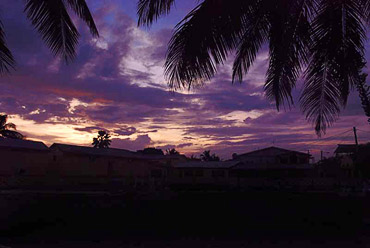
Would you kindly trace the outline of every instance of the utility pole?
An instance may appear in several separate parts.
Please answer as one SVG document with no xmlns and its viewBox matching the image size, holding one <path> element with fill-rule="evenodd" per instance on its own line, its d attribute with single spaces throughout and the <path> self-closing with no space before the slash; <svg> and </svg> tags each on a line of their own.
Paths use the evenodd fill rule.
<svg viewBox="0 0 370 248">
<path fill-rule="evenodd" d="M 323 151 L 321 150 L 320 152 L 321 156 L 321 160 L 323 160 Z"/>
<path fill-rule="evenodd" d="M 353 127 L 353 129 L 355 141 L 356 146 L 358 146 L 357 130 L 356 127 Z"/>
</svg>

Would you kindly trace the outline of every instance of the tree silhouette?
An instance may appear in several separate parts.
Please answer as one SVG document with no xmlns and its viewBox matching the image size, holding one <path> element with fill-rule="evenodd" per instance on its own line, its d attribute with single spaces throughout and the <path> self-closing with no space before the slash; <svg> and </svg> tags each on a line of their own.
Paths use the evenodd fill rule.
<svg viewBox="0 0 370 248">
<path fill-rule="evenodd" d="M 370 123 L 370 86 L 366 85 L 366 80 L 367 74 L 362 74 L 361 76 L 361 80 L 357 85 L 357 89 L 359 93 L 361 101 L 362 106 L 365 113 L 368 118 L 369 125 Z"/>
<path fill-rule="evenodd" d="M 146 148 L 142 149 L 144 150 L 138 150 L 137 152 L 145 154 L 156 155 L 164 155 L 163 151 L 161 149 L 157 149 L 154 147 L 148 147 Z"/>
<path fill-rule="evenodd" d="M 268 100 L 274 101 L 278 110 L 283 106 L 290 107 L 293 103 L 292 91 L 299 77 L 303 75 L 304 81 L 303 90 L 300 99 L 301 108 L 307 119 L 313 123 L 317 134 L 321 135 L 335 121 L 346 104 L 350 90 L 360 83 L 365 60 L 365 50 L 366 30 L 370 22 L 370 0 L 235 0 L 231 1 L 213 0 L 201 0 L 197 6 L 175 27 L 175 31 L 169 43 L 165 65 L 165 75 L 172 89 L 197 87 L 213 77 L 217 71 L 217 67 L 225 62 L 229 54 L 236 54 L 234 61 L 232 74 L 233 82 L 238 81 L 242 82 L 244 75 L 248 73 L 262 47 L 267 43 L 269 50 L 269 62 L 264 90 Z M 169 13 L 176 0 L 139 0 L 138 7 L 139 25 L 150 25 L 160 16 Z"/>
<path fill-rule="evenodd" d="M 106 131 L 100 130 L 102 131 L 98 131 L 98 136 L 95 138 L 93 138 L 93 143 L 91 144 L 95 147 L 93 148 L 109 148 L 109 147 L 111 143 L 110 137 L 111 137 Z"/>
<path fill-rule="evenodd" d="M 194 161 L 199 161 L 202 159 L 198 158 L 197 157 L 197 156 L 193 154 L 190 156 L 191 157 L 187 159 Z"/>
<path fill-rule="evenodd" d="M 212 154 L 211 156 L 210 150 L 205 150 L 200 156 L 201 160 L 204 161 L 220 161 L 220 159 L 216 154 Z"/>
<path fill-rule="evenodd" d="M 12 123 L 7 123 L 8 117 L 7 115 L 0 115 L 0 137 L 5 138 L 19 139 L 23 139 L 26 137 L 20 133 L 16 131 L 16 125 Z M 12 129 L 14 130 L 9 130 Z"/>
<path fill-rule="evenodd" d="M 70 16 L 69 11 L 73 12 L 89 26 L 91 34 L 95 37 L 98 37 L 99 35 L 92 16 L 85 0 L 25 0 L 25 6 L 24 11 L 34 27 L 40 34 L 45 43 L 51 50 L 55 56 L 61 56 L 67 63 L 74 59 L 76 52 L 76 47 L 78 43 L 79 33 Z M 6 72 L 15 67 L 15 61 L 13 56 L 6 43 L 4 29 L 2 22 L 0 20 L 0 73 Z"/>
<path fill-rule="evenodd" d="M 179 155 L 180 153 L 174 148 L 170 149 L 166 149 L 166 155 Z"/>
</svg>

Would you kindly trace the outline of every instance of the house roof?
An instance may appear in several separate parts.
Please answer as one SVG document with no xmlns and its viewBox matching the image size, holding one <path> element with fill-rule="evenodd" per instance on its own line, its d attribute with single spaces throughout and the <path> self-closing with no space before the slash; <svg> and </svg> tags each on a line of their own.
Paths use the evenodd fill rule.
<svg viewBox="0 0 370 248">
<path fill-rule="evenodd" d="M 237 161 L 211 161 L 207 162 L 203 161 L 188 161 L 190 162 L 179 163 L 173 166 L 176 168 L 195 168 L 214 169 L 226 169 L 235 166 L 241 162 Z"/>
<path fill-rule="evenodd" d="M 122 157 L 135 157 L 135 153 L 128 150 L 112 148 L 97 148 L 81 146 L 63 144 L 55 143 L 49 148 L 53 150 L 57 149 L 63 152 L 69 153 L 82 154 L 94 156 L 103 156 Z"/>
<path fill-rule="evenodd" d="M 238 154 L 237 157 L 244 156 L 275 156 L 289 153 L 293 153 L 298 154 L 304 156 L 312 156 L 306 153 L 290 150 L 272 146 L 273 147 L 269 147 L 253 151 L 242 154 Z M 271 155 L 268 154 L 272 152 L 274 152 L 274 154 L 273 155 L 269 154 Z"/>
<path fill-rule="evenodd" d="M 232 168 L 232 169 L 241 170 L 265 170 L 274 169 L 278 170 L 285 169 L 313 169 L 313 166 L 310 164 L 263 164 L 241 163 Z"/>
<path fill-rule="evenodd" d="M 131 151 L 123 149 L 111 148 L 99 148 L 80 146 L 55 143 L 49 149 L 57 149 L 63 152 L 68 153 L 81 154 L 93 156 L 102 156 L 119 157 L 132 158 L 152 160 L 169 159 L 183 158 L 183 155 L 165 155 L 149 154 L 145 154 Z"/>
<path fill-rule="evenodd" d="M 356 152 L 357 146 L 354 144 L 338 144 L 338 145 L 335 151 L 333 152 L 336 153 L 352 153 Z"/>
<path fill-rule="evenodd" d="M 49 149 L 48 148 L 44 143 L 36 141 L 28 140 L 13 139 L 7 138 L 0 138 L 0 148 L 4 148 L 21 149 L 25 149 L 42 151 L 46 151 Z"/>
</svg>

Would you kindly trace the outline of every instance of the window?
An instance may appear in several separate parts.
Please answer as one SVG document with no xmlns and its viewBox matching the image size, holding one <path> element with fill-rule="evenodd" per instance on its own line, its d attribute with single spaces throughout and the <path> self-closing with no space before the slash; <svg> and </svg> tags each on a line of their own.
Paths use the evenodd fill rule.
<svg viewBox="0 0 370 248">
<path fill-rule="evenodd" d="M 281 161 L 282 164 L 287 164 L 288 163 L 287 158 L 281 157 L 280 161 Z"/>
<path fill-rule="evenodd" d="M 154 170 L 152 170 L 151 173 L 151 177 L 154 178 L 161 178 L 162 176 L 162 170 L 158 169 Z"/>
<path fill-rule="evenodd" d="M 19 176 L 20 175 L 24 175 L 26 171 L 24 170 L 26 169 L 20 168 L 18 171 Z"/>
<path fill-rule="evenodd" d="M 203 177 L 204 173 L 203 174 L 203 170 L 195 170 L 194 175 L 197 177 Z"/>
<path fill-rule="evenodd" d="M 111 175 L 109 176 L 113 175 L 113 163 L 109 161 L 108 164 L 108 169 L 107 167 L 108 173 L 108 175 Z"/>
<path fill-rule="evenodd" d="M 297 164 L 297 160 L 298 160 L 297 156 L 294 154 L 290 156 L 290 163 L 293 164 Z"/>
<path fill-rule="evenodd" d="M 213 170 L 212 172 L 212 176 L 215 177 L 225 177 L 225 171 L 223 170 Z"/>
<path fill-rule="evenodd" d="M 300 164 L 303 164 L 308 163 L 307 159 L 305 158 L 300 158 L 299 161 Z"/>
<path fill-rule="evenodd" d="M 192 177 L 193 175 L 193 171 L 191 170 L 185 170 L 184 174 L 186 178 L 187 177 Z"/>
</svg>

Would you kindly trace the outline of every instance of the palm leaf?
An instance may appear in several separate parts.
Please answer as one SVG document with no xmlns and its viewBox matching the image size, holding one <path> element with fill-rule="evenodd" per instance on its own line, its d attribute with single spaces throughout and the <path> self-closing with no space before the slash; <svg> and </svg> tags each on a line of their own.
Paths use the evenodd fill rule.
<svg viewBox="0 0 370 248">
<path fill-rule="evenodd" d="M 76 47 L 78 43 L 79 34 L 67 11 L 63 0 L 26 0 L 25 12 L 27 13 L 27 16 L 35 27 L 40 33 L 43 39 L 54 54 L 62 56 L 67 63 L 72 60 L 73 60 L 76 54 Z"/>
<path fill-rule="evenodd" d="M 365 30 L 361 20 L 362 15 L 361 10 L 361 6 L 358 1 L 352 0 L 322 0 L 318 13 L 313 23 L 313 42 L 310 50 L 312 57 L 307 69 L 304 89 L 301 98 L 301 107 L 307 118 L 314 123 L 317 134 L 320 135 L 325 132 L 326 128 L 332 124 L 340 113 L 341 107 L 345 106 L 348 96 L 349 88 L 359 80 L 359 73 L 362 69 L 363 65 Z"/>
<path fill-rule="evenodd" d="M 225 1 L 213 0 L 206 0 L 200 4 L 187 15 L 177 26 L 174 34 L 170 41 L 165 64 L 165 75 L 169 82 L 169 86 L 174 89 L 195 87 L 203 84 L 204 81 L 212 78 L 217 70 L 217 65 L 222 64 L 227 57 L 230 51 L 236 48 L 240 41 L 246 20 L 249 8 L 256 1 L 250 0 L 235 0 L 232 5 Z"/>
<path fill-rule="evenodd" d="M 138 21 L 138 25 L 150 25 L 159 18 L 159 16 L 168 14 L 170 11 L 175 1 L 173 0 L 139 0 L 138 3 L 138 8 L 137 12 L 139 17 Z"/>
<path fill-rule="evenodd" d="M 269 41 L 270 55 L 270 59 L 265 86 L 265 92 L 268 99 L 275 102 L 278 111 L 281 104 L 287 103 L 290 106 L 293 102 L 291 93 L 301 72 L 301 68 L 307 63 L 307 51 L 310 41 L 311 26 L 309 21 L 311 12 L 313 7 L 312 1 L 300 0 L 277 1 L 270 8 L 270 12 L 269 16 L 270 20 Z"/>
<path fill-rule="evenodd" d="M 268 1 L 263 1 L 261 2 L 257 2 L 251 6 L 251 10 L 249 13 L 248 22 L 244 24 L 245 28 L 241 41 L 237 48 L 236 56 L 233 65 L 233 74 L 232 76 L 233 82 L 237 79 L 242 83 L 244 74 L 247 74 L 257 55 L 257 54 L 263 43 L 267 41 L 269 28 L 270 27 L 267 16 L 267 13 L 264 4 Z"/>
<path fill-rule="evenodd" d="M 367 74 L 364 74 L 364 73 L 360 75 L 360 78 L 356 86 L 358 91 L 362 106 L 366 116 L 369 117 L 368 120 L 368 121 L 370 125 L 370 85 L 369 87 L 366 83 Z"/>
<path fill-rule="evenodd" d="M 25 137 L 25 136 L 18 132 L 9 130 L 1 130 L 0 133 L 1 136 L 5 138 L 18 139 L 24 139 Z"/>
<path fill-rule="evenodd" d="M 11 71 L 10 70 L 10 69 L 14 69 L 15 65 L 15 61 L 11 52 L 7 46 L 5 39 L 5 34 L 3 29 L 3 25 L 1 21 L 0 22 L 0 74 Z"/>
<path fill-rule="evenodd" d="M 7 115 L 0 115 L 0 130 L 6 129 L 5 128 L 5 127 L 8 117 Z"/>
<path fill-rule="evenodd" d="M 16 130 L 16 125 L 13 123 L 8 123 L 4 125 L 4 128 L 7 130 L 12 129 Z"/>
<path fill-rule="evenodd" d="M 364 16 L 365 22 L 367 22 L 367 24 L 370 24 L 370 0 L 358 0 L 362 7 L 362 12 Z"/>
<path fill-rule="evenodd" d="M 91 13 L 85 0 L 67 0 L 67 2 L 69 5 L 73 10 L 88 26 L 92 35 L 97 37 L 99 36 L 99 32 L 98 31 Z"/>
</svg>

